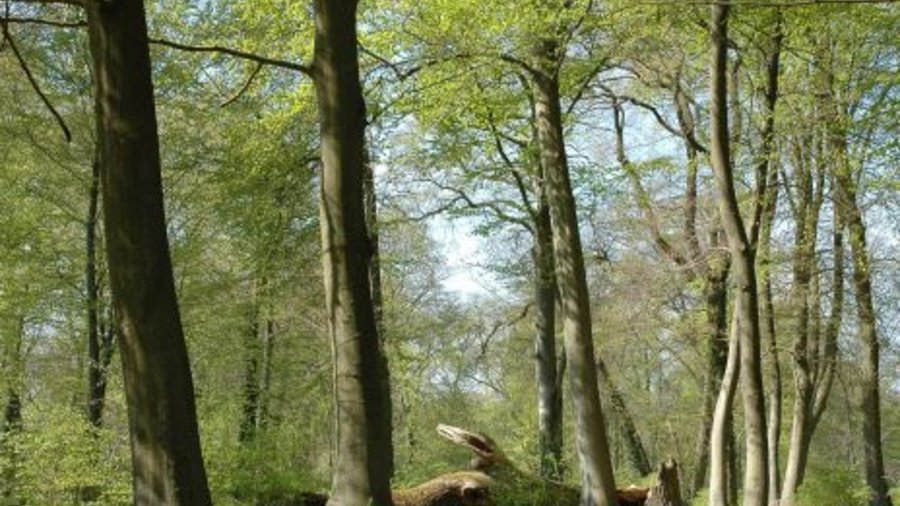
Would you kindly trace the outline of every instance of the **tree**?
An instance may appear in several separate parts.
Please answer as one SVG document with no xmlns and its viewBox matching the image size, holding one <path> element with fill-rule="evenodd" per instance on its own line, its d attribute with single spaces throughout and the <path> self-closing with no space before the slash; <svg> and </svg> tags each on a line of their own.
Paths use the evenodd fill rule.
<svg viewBox="0 0 900 506">
<path fill-rule="evenodd" d="M 164 214 L 157 128 L 147 33 L 143 0 L 129 0 L 113 4 L 89 2 L 86 6 L 95 85 L 96 113 L 100 143 L 99 157 L 107 254 L 115 311 L 117 315 L 131 435 L 135 504 L 207 505 L 211 503 L 199 442 L 192 378 L 176 297 Z"/>
<path fill-rule="evenodd" d="M 729 5 L 713 5 L 710 29 L 711 44 L 710 103 L 710 155 L 716 183 L 719 212 L 727 235 L 734 268 L 734 281 L 736 286 L 734 327 L 739 330 L 738 339 L 731 342 L 730 347 L 740 347 L 740 365 L 746 437 L 746 454 L 744 488 L 744 505 L 749 506 L 763 506 L 768 500 L 767 440 L 760 360 L 760 336 L 754 251 L 741 217 L 735 192 L 729 147 L 729 137 L 726 74 Z M 711 504 L 720 504 L 721 497 L 713 497 L 713 484 L 711 484 Z"/>
<path fill-rule="evenodd" d="M 543 39 L 535 44 L 535 54 L 538 65 L 532 72 L 535 114 L 541 157 L 541 165 L 545 174 L 553 237 L 557 284 L 562 313 L 567 361 L 575 411 L 576 440 L 582 471 L 582 503 L 606 506 L 616 504 L 614 480 L 604 417 L 600 404 L 591 327 L 590 304 L 576 210 L 568 168 L 563 133 L 558 74 L 560 53 L 558 42 L 553 39 Z"/>
<path fill-rule="evenodd" d="M 316 30 L 313 69 L 321 122 L 321 149 L 322 157 L 320 220 L 322 239 L 326 304 L 333 351 L 335 381 L 336 459 L 330 504 L 339 505 L 391 505 L 390 484 L 392 453 L 390 409 L 390 393 L 386 383 L 386 362 L 382 357 L 371 294 L 369 271 L 371 247 L 366 229 L 363 187 L 365 156 L 364 140 L 365 110 L 359 79 L 356 26 L 357 1 L 351 0 L 337 2 L 315 0 Z"/>
</svg>

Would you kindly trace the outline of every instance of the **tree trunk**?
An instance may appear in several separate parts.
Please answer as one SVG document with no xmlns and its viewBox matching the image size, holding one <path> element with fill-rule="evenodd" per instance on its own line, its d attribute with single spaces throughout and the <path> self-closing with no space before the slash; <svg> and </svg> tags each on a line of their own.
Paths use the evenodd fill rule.
<svg viewBox="0 0 900 506">
<path fill-rule="evenodd" d="M 866 227 L 856 194 L 856 187 L 846 155 L 846 138 L 834 123 L 830 123 L 829 140 L 833 147 L 832 152 L 840 156 L 836 170 L 837 200 L 841 210 L 841 215 L 847 226 L 853 266 L 853 282 L 856 301 L 858 327 L 857 334 L 862 353 L 861 374 L 859 389 L 863 423 L 863 437 L 866 481 L 870 489 L 872 506 L 890 506 L 892 502 L 885 477 L 882 448 L 879 382 L 880 378 L 879 364 L 880 354 L 878 337 L 876 331 L 876 318 L 872 296 L 871 265 L 867 250 Z"/>
<path fill-rule="evenodd" d="M 89 189 L 89 203 L 85 223 L 85 235 L 86 256 L 85 273 L 87 317 L 88 369 L 88 402 L 87 409 L 88 419 L 92 426 L 99 428 L 102 424 L 102 415 L 104 406 L 106 385 L 106 372 L 101 359 L 101 344 L 102 340 L 100 321 L 100 302 L 97 269 L 97 251 L 96 247 L 97 231 L 97 220 L 100 185 L 100 162 L 96 155 L 92 165 L 92 174 Z"/>
<path fill-rule="evenodd" d="M 259 423 L 259 413 L 261 389 L 260 378 L 260 357 L 261 359 L 260 326 L 259 293 L 255 293 L 250 296 L 252 302 L 247 310 L 247 324 L 244 334 L 244 377 L 242 415 L 239 431 L 239 442 L 247 442 L 253 439 L 256 434 Z"/>
<path fill-rule="evenodd" d="M 265 318 L 265 323 L 263 337 L 262 367 L 260 390 L 258 424 L 261 429 L 266 429 L 270 418 L 270 404 L 271 394 L 272 374 L 274 359 L 275 333 L 275 324 L 270 315 Z"/>
<path fill-rule="evenodd" d="M 326 307 L 332 343 L 335 377 L 334 393 L 336 430 L 336 452 L 330 504 L 344 506 L 391 505 L 390 485 L 392 457 L 390 395 L 386 380 L 386 363 L 382 358 L 370 286 L 370 245 L 366 228 L 363 186 L 365 163 L 364 145 L 365 109 L 359 79 L 356 27 L 356 1 L 315 0 L 315 52 L 313 68 L 320 116 L 322 162 L 320 215 Z"/>
<path fill-rule="evenodd" d="M 704 411 L 696 448 L 697 461 L 692 480 L 692 494 L 703 488 L 706 481 L 710 455 L 711 432 L 713 424 L 717 395 L 720 390 L 725 373 L 728 356 L 727 317 L 727 280 L 730 263 L 727 258 L 720 255 L 714 255 L 704 278 L 704 285 L 703 289 L 706 308 L 707 330 L 706 336 L 707 350 L 707 361 L 704 391 Z M 724 436 L 727 440 L 730 429 Z"/>
<path fill-rule="evenodd" d="M 809 342 L 812 331 L 810 324 L 811 316 L 810 287 L 816 260 L 815 251 L 819 210 L 815 200 L 811 168 L 798 157 L 796 170 L 798 174 L 797 191 L 795 243 L 793 259 L 792 302 L 793 307 L 794 341 L 792 353 L 795 385 L 793 414 L 790 438 L 790 444 L 781 496 L 784 504 L 789 505 L 793 504 L 795 494 L 803 480 L 811 437 L 811 414 L 814 386 L 811 356 L 818 353 L 817 346 L 810 346 Z"/>
<path fill-rule="evenodd" d="M 760 308 L 761 330 L 768 348 L 768 356 L 770 363 L 770 381 L 767 443 L 768 447 L 769 503 L 776 504 L 780 488 L 779 454 L 782 408 L 782 395 L 781 372 L 777 343 L 770 268 L 771 257 L 771 234 L 777 208 L 778 192 L 778 178 L 777 161 L 774 143 L 776 106 L 778 98 L 781 50 L 783 41 L 783 12 L 779 9 L 774 12 L 774 24 L 770 38 L 770 44 L 765 53 L 766 86 L 764 92 L 765 115 L 762 132 L 762 145 L 756 167 L 756 203 L 751 230 L 751 239 L 758 244 L 758 263 L 762 281 L 763 302 Z"/>
<path fill-rule="evenodd" d="M 15 443 L 9 440 L 22 430 L 22 405 L 20 395 L 24 372 L 22 352 L 22 345 L 24 329 L 24 320 L 20 315 L 16 320 L 10 341 L 4 340 L 3 354 L 0 358 L 0 370 L 4 371 L 7 377 L 6 394 L 2 424 L 0 428 L 0 449 L 3 465 L 0 471 L 0 498 L 7 500 L 16 505 L 17 485 L 17 476 L 20 459 Z"/>
<path fill-rule="evenodd" d="M 767 438 L 760 360 L 760 337 L 757 290 L 753 251 L 741 218 L 736 196 L 730 160 L 726 77 L 727 71 L 727 26 L 729 5 L 717 4 L 712 7 L 711 37 L 712 41 L 711 98 L 710 117 L 711 159 L 716 182 L 719 213 L 727 235 L 733 263 L 736 288 L 736 313 L 739 323 L 740 357 L 746 443 L 744 494 L 744 506 L 764 506 L 768 499 Z"/>
<path fill-rule="evenodd" d="M 621 392 L 613 380 L 603 360 L 598 357 L 597 362 L 597 371 L 601 386 L 607 393 L 611 410 L 615 417 L 625 443 L 629 462 L 635 471 L 641 476 L 649 475 L 652 470 L 645 447 L 642 441 L 634 420 Z"/>
<path fill-rule="evenodd" d="M 383 389 L 390 393 L 390 370 L 387 358 L 386 341 L 387 337 L 384 322 L 384 301 L 382 288 L 378 212 L 374 168 L 368 151 L 366 149 L 364 163 L 363 190 L 365 206 L 365 216 L 370 255 L 369 278 L 376 329 L 379 340 L 379 352 L 378 357 L 383 363 L 379 366 L 383 372 Z M 389 412 L 384 416 L 393 424 L 393 407 L 392 402 L 388 402 L 385 408 Z M 394 467 L 392 446 L 388 455 L 390 460 L 389 465 L 392 476 Z"/>
<path fill-rule="evenodd" d="M 535 188 L 537 207 L 534 223 L 535 235 L 533 258 L 535 269 L 534 279 L 535 315 L 535 362 L 538 396 L 540 471 L 541 476 L 550 479 L 560 479 L 562 472 L 562 394 L 557 376 L 562 372 L 557 370 L 556 331 L 556 284 L 550 211 L 545 190 L 545 181 L 542 173 L 536 180 Z"/>
<path fill-rule="evenodd" d="M 740 320 L 738 316 L 738 305 L 742 304 L 743 299 L 737 298 L 731 321 L 727 361 L 715 407 L 712 425 L 710 432 L 710 452 L 709 506 L 732 506 L 728 491 L 729 460 L 736 458 L 728 451 L 730 442 L 732 438 L 732 418 L 733 400 L 737 385 L 741 350 L 740 345 Z"/>
<path fill-rule="evenodd" d="M 132 451 L 134 499 L 136 505 L 169 505 L 202 506 L 211 504 L 200 446 L 191 373 L 176 297 L 165 223 L 157 130 L 144 6 L 140 0 L 124 0 L 116 2 L 88 2 L 86 6 L 95 86 L 106 247 L 122 357 Z"/>
<path fill-rule="evenodd" d="M 651 488 L 648 500 L 645 502 L 646 506 L 684 506 L 684 501 L 681 492 L 678 467 L 676 462 L 671 458 L 660 465 L 658 474 L 657 485 Z"/>
<path fill-rule="evenodd" d="M 879 360 L 880 354 L 878 337 L 876 333 L 876 319 L 872 297 L 871 270 L 866 241 L 866 226 L 862 218 L 862 211 L 857 204 L 854 183 L 846 172 L 838 178 L 842 202 L 846 204 L 846 215 L 850 246 L 853 262 L 853 279 L 856 301 L 858 326 L 858 337 L 862 351 L 861 404 L 863 415 L 863 438 L 865 453 L 866 481 L 872 492 L 873 496 L 870 502 L 871 506 L 888 506 L 892 503 L 885 478 L 882 449 L 879 380 Z"/>
<path fill-rule="evenodd" d="M 615 488 L 605 422 L 599 399 L 592 335 L 589 297 L 575 205 L 565 152 L 559 91 L 558 68 L 558 44 L 552 40 L 543 40 L 536 51 L 541 67 L 533 73 L 533 88 L 542 166 L 545 172 L 551 214 L 557 281 L 564 325 L 565 345 L 574 405 L 577 447 L 582 470 L 582 503 L 600 506 L 616 505 Z"/>
</svg>

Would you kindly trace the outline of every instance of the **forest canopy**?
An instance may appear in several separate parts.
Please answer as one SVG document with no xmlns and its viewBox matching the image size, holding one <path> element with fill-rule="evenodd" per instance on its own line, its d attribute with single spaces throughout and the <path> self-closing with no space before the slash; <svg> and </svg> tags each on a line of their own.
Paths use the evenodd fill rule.
<svg viewBox="0 0 900 506">
<path fill-rule="evenodd" d="M 532 505 L 889 506 L 900 498 L 900 83 L 900 6 L 889 0 L 366 0 L 4 0 L 0 9 L 0 505 L 309 505 L 353 506 Z"/>
</svg>

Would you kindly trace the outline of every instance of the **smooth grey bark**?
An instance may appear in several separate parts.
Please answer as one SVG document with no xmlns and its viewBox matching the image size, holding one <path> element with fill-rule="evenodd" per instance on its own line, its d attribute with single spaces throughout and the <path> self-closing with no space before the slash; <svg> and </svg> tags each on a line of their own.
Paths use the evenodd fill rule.
<svg viewBox="0 0 900 506">
<path fill-rule="evenodd" d="M 762 328 L 765 338 L 770 364 L 769 389 L 768 432 L 767 437 L 769 450 L 768 459 L 770 487 L 769 496 L 770 505 L 777 503 L 780 487 L 780 460 L 779 455 L 782 409 L 782 387 L 781 370 L 776 333 L 774 306 L 770 270 L 769 272 L 771 249 L 771 231 L 777 204 L 777 171 L 773 169 L 770 173 L 769 193 L 772 197 L 762 218 L 763 222 L 760 235 L 759 250 L 759 262 L 762 279 L 762 288 L 763 302 L 760 308 L 760 318 L 763 322 Z"/>
<path fill-rule="evenodd" d="M 740 362 L 746 443 L 744 494 L 744 506 L 764 506 L 768 500 L 767 440 L 761 367 L 758 302 L 754 252 L 742 220 L 736 197 L 730 157 L 727 97 L 727 38 L 729 5 L 717 4 L 711 7 L 710 138 L 710 156 L 716 183 L 717 203 L 731 252 L 736 290 L 736 317 L 739 324 Z"/>
<path fill-rule="evenodd" d="M 86 7 L 94 76 L 106 247 L 124 376 L 132 453 L 134 504 L 202 506 L 211 504 L 199 440 L 192 380 L 175 291 L 164 213 L 158 137 L 144 6 L 142 0 L 123 0 L 115 2 L 87 2 Z"/>
<path fill-rule="evenodd" d="M 363 186 L 365 166 L 364 130 L 366 121 L 365 108 L 359 78 L 356 25 L 357 1 L 316 0 L 314 4 L 315 18 L 315 42 L 313 71 L 320 119 L 322 163 L 320 213 L 326 303 L 334 364 L 335 456 L 332 486 L 329 504 L 339 506 L 391 505 L 390 483 L 392 455 L 390 407 L 390 391 L 386 386 L 386 363 L 382 357 L 370 285 L 371 254 L 366 223 Z"/>
<path fill-rule="evenodd" d="M 605 506 L 616 505 L 615 487 L 605 421 L 599 398 L 591 324 L 590 305 L 575 203 L 569 174 L 563 135 L 558 72 L 559 46 L 553 39 L 545 39 L 539 43 L 534 53 L 540 65 L 532 71 L 532 88 L 542 165 L 546 179 L 552 226 L 557 283 L 562 313 L 566 353 L 575 414 L 576 447 L 582 469 L 582 504 Z"/>
<path fill-rule="evenodd" d="M 728 273 L 730 269 L 730 262 L 728 258 L 714 255 L 718 260 L 718 265 L 711 263 L 703 280 L 707 332 L 706 341 L 706 370 L 704 380 L 704 401 L 703 416 L 697 440 L 697 447 L 695 451 L 697 458 L 693 474 L 690 493 L 695 493 L 704 487 L 707 477 L 707 471 L 709 467 L 711 435 L 717 400 L 725 374 L 729 350 L 727 313 Z M 730 440 L 731 424 L 722 427 L 724 440 Z"/>
<path fill-rule="evenodd" d="M 537 205 L 535 210 L 533 260 L 535 269 L 534 280 L 535 320 L 535 370 L 538 394 L 538 415 L 540 470 L 541 476 L 551 479 L 560 479 L 562 472 L 562 391 L 558 376 L 562 374 L 557 368 L 556 331 L 556 282 L 550 209 L 546 193 L 544 175 L 540 174 L 535 180 L 535 190 Z"/>
<path fill-rule="evenodd" d="M 709 480 L 709 506 L 728 506 L 733 504 L 728 485 L 729 475 L 733 474 L 729 469 L 729 461 L 735 458 L 729 451 L 732 429 L 733 416 L 732 411 L 733 401 L 738 382 L 741 350 L 740 345 L 740 320 L 737 306 L 743 303 L 743 299 L 737 298 L 733 312 L 729 332 L 727 360 L 715 406 L 709 440 L 710 447 Z"/>
</svg>

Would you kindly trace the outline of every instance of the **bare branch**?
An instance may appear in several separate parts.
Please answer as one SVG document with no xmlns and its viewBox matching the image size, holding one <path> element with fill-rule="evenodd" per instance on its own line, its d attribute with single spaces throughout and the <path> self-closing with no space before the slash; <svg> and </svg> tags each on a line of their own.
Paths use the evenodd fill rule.
<svg viewBox="0 0 900 506">
<path fill-rule="evenodd" d="M 86 21 L 74 21 L 70 22 L 47 19 L 36 18 L 10 17 L 6 17 L 1 20 L 3 23 L 18 24 L 31 24 L 48 26 L 60 28 L 82 28 L 87 26 Z"/>
<path fill-rule="evenodd" d="M 235 102 L 248 90 L 256 76 L 257 76 L 265 64 L 259 62 L 240 90 L 236 94 L 220 105 L 220 107 L 225 107 Z"/>
<path fill-rule="evenodd" d="M 636 169 L 625 153 L 624 140 L 624 112 L 615 97 L 613 97 L 614 124 L 616 136 L 616 155 L 619 162 L 632 184 L 638 206 L 647 221 L 656 249 L 680 267 L 688 266 L 688 261 L 663 235 L 659 227 L 659 223 L 652 206 L 650 195 L 644 186 Z"/>
<path fill-rule="evenodd" d="M 310 77 L 314 77 L 314 73 L 311 66 L 290 61 L 275 59 L 243 51 L 215 45 L 210 46 L 196 45 L 190 45 L 158 38 L 150 38 L 149 41 L 153 44 L 172 48 L 188 52 L 211 53 L 223 54 L 247 60 L 256 62 L 260 64 L 273 66 L 299 72 Z"/>
<path fill-rule="evenodd" d="M 13 0 L 14 3 L 27 4 L 55 5 L 64 5 L 82 7 L 84 6 L 84 0 Z"/>
<path fill-rule="evenodd" d="M 64 120 L 41 89 L 14 41 L 9 30 L 7 22 L 2 22 L 2 28 L 3 38 L 6 40 L 16 59 L 27 78 L 31 86 L 54 117 L 63 132 L 67 142 L 71 142 L 71 133 Z"/>
</svg>

